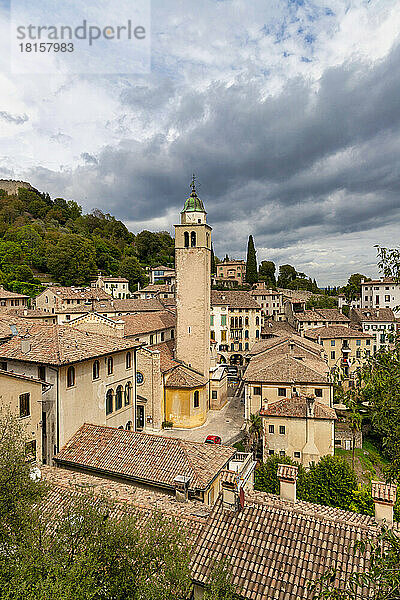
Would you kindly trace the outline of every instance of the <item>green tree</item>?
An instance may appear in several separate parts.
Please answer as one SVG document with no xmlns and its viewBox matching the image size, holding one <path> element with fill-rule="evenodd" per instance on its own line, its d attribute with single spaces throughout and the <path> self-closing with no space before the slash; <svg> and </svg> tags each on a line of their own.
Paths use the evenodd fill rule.
<svg viewBox="0 0 400 600">
<path fill-rule="evenodd" d="M 144 271 L 139 262 L 137 258 L 133 256 L 129 256 L 122 259 L 119 268 L 119 275 L 128 279 L 129 281 L 129 286 L 132 291 L 137 288 L 135 287 L 139 282 L 142 286 L 147 282 L 147 278 Z"/>
<path fill-rule="evenodd" d="M 213 244 L 211 244 L 211 274 L 216 274 L 217 272 L 215 256 L 213 248 Z"/>
<path fill-rule="evenodd" d="M 276 286 L 276 279 L 275 275 L 276 267 L 273 261 L 262 261 L 259 267 L 259 280 L 264 281 L 269 286 L 273 288 Z"/>
<path fill-rule="evenodd" d="M 246 282 L 252 285 L 257 282 L 258 278 L 256 252 L 252 235 L 250 235 L 248 241 L 247 253 L 246 270 Z"/>
<path fill-rule="evenodd" d="M 277 283 L 279 287 L 284 288 L 288 288 L 296 278 L 297 274 L 296 269 L 292 266 L 287 264 L 279 266 L 279 275 Z"/>
<path fill-rule="evenodd" d="M 312 464 L 306 476 L 304 499 L 311 502 L 344 509 L 349 509 L 353 498 L 353 490 L 357 490 L 357 478 L 354 471 L 345 459 L 341 457 L 327 455 L 321 458 L 317 464 Z"/>
<path fill-rule="evenodd" d="M 361 282 L 363 279 L 367 281 L 371 279 L 363 275 L 358 273 L 354 273 L 349 277 L 347 285 L 342 288 L 342 293 L 344 293 L 347 301 L 349 303 L 361 295 Z"/>
<path fill-rule="evenodd" d="M 232 575 L 229 561 L 225 560 L 213 565 L 210 576 L 210 582 L 205 587 L 204 600 L 239 600 L 239 596 L 236 592 L 236 589 L 232 581 Z"/>
<path fill-rule="evenodd" d="M 254 452 L 257 450 L 262 439 L 263 433 L 263 424 L 262 417 L 256 413 L 252 413 L 246 423 L 248 436 L 249 448 Z"/>
<path fill-rule="evenodd" d="M 298 467 L 297 495 L 300 499 L 304 495 L 305 471 L 301 464 L 297 463 L 287 456 L 279 456 L 275 454 L 265 459 L 257 468 L 255 472 L 255 490 L 262 491 L 274 494 L 279 494 L 279 481 L 277 477 L 278 464 L 290 464 Z"/>
<path fill-rule="evenodd" d="M 96 274 L 95 250 L 91 242 L 83 237 L 76 234 L 63 234 L 55 245 L 48 247 L 46 255 L 47 266 L 50 272 L 57 281 L 64 285 L 80 285 L 87 284 Z"/>
</svg>

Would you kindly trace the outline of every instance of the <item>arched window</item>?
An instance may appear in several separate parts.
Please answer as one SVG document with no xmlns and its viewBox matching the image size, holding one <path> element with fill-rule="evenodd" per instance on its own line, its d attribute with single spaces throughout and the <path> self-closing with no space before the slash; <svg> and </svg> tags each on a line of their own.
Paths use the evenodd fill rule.
<svg viewBox="0 0 400 600">
<path fill-rule="evenodd" d="M 235 328 L 238 328 L 238 317 L 235 317 Z"/>
<path fill-rule="evenodd" d="M 119 385 L 116 390 L 115 403 L 115 410 L 118 410 L 122 408 L 123 398 L 122 400 L 123 393 L 123 389 L 122 385 Z"/>
<path fill-rule="evenodd" d="M 249 324 L 249 319 L 246 315 L 245 320 L 245 326 L 247 327 Z"/>
<path fill-rule="evenodd" d="M 260 325 L 259 324 L 259 318 L 257 315 L 256 320 L 256 326 Z"/>
<path fill-rule="evenodd" d="M 129 431 L 131 431 L 132 427 L 132 421 L 128 421 L 126 424 L 125 429 Z"/>
<path fill-rule="evenodd" d="M 243 324 L 243 320 L 242 317 L 239 317 L 239 328 L 242 328 Z"/>
<path fill-rule="evenodd" d="M 132 384 L 130 381 L 126 383 L 125 388 L 125 406 L 130 405 L 131 401 L 132 389 Z"/>
<path fill-rule="evenodd" d="M 249 350 L 249 344 L 247 341 L 245 344 L 245 350 Z"/>
<path fill-rule="evenodd" d="M 111 389 L 109 389 L 106 394 L 106 413 L 107 415 L 113 412 L 113 390 Z"/>
<path fill-rule="evenodd" d="M 107 371 L 108 375 L 111 375 L 113 372 L 113 358 L 111 357 L 109 357 L 107 361 Z"/>
<path fill-rule="evenodd" d="M 75 385 L 75 368 L 72 366 L 70 366 L 67 371 L 67 387 L 71 387 Z"/>
<path fill-rule="evenodd" d="M 119 430 L 123 430 L 124 428 L 122 425 L 118 427 Z"/>
<path fill-rule="evenodd" d="M 256 337 L 258 340 L 259 336 L 259 330 L 256 330 Z"/>
<path fill-rule="evenodd" d="M 249 331 L 247 330 L 245 330 L 245 339 L 248 339 L 249 337 Z"/>
<path fill-rule="evenodd" d="M 131 357 L 131 353 L 129 352 L 127 352 L 126 357 L 126 369 L 132 368 L 131 367 L 131 362 L 132 364 Z"/>
<path fill-rule="evenodd" d="M 100 365 L 98 360 L 95 360 L 93 364 L 93 380 L 98 379 L 100 375 L 99 376 Z"/>
<path fill-rule="evenodd" d="M 230 322 L 230 327 L 233 328 L 234 328 L 234 319 L 235 318 L 231 317 Z"/>
<path fill-rule="evenodd" d="M 198 408 L 199 406 L 199 392 L 197 389 L 194 393 L 194 408 Z"/>
<path fill-rule="evenodd" d="M 208 232 L 206 235 L 206 241 L 207 247 L 210 247 L 210 236 Z"/>
<path fill-rule="evenodd" d="M 184 232 L 184 245 L 187 249 L 189 246 L 189 234 L 188 232 Z"/>
<path fill-rule="evenodd" d="M 191 247 L 196 247 L 196 234 L 193 230 L 191 233 Z"/>
</svg>

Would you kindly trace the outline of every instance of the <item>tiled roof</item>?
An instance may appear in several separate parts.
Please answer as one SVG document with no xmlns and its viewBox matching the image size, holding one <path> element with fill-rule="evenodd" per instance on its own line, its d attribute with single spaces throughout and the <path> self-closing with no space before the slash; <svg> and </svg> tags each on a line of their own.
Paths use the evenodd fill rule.
<svg viewBox="0 0 400 600">
<path fill-rule="evenodd" d="M 372 338 L 372 336 L 361 331 L 346 327 L 338 326 L 332 326 L 330 327 L 321 327 L 305 331 L 305 336 L 312 339 L 317 339 L 320 337 L 321 339 L 342 338 L 355 338 L 359 339 L 364 338 Z"/>
<path fill-rule="evenodd" d="M 137 347 L 140 343 L 114 337 L 81 331 L 67 326 L 28 323 L 23 332 L 19 331 L 20 335 L 15 335 L 0 346 L 0 357 L 4 358 L 45 364 L 60 365 L 72 363 Z M 30 346 L 23 351 L 22 346 L 23 341 Z"/>
<path fill-rule="evenodd" d="M 134 294 L 139 294 L 143 292 L 150 292 L 154 293 L 159 292 L 169 292 L 171 287 L 167 284 L 151 284 L 139 290 Z"/>
<path fill-rule="evenodd" d="M 370 517 L 371 528 L 345 520 L 347 513 L 341 510 L 343 521 L 336 517 L 330 518 L 322 511 L 310 514 L 299 505 L 282 502 L 277 505 L 267 497 L 263 502 L 251 501 L 246 497 L 244 508 L 237 512 L 223 510 L 221 498 L 217 502 L 210 518 L 199 536 L 191 565 L 193 580 L 203 586 L 208 582 L 214 565 L 226 558 L 232 573 L 232 581 L 240 597 L 250 600 L 293 600 L 310 598 L 307 581 L 318 578 L 331 567 L 337 567 L 336 587 L 342 587 L 349 574 L 355 571 L 363 572 L 368 567 L 368 556 L 354 551 L 354 542 L 377 532 Z M 360 600 L 369 596 L 366 587 L 358 590 Z"/>
<path fill-rule="evenodd" d="M 48 293 L 54 293 L 58 297 L 62 299 L 85 299 L 83 300 L 111 299 L 111 296 L 103 290 L 99 288 L 80 288 L 70 287 L 52 286 L 45 289 L 40 295 Z"/>
<path fill-rule="evenodd" d="M 361 309 L 359 308 L 355 308 L 350 311 L 351 318 L 355 317 L 359 322 L 365 321 L 380 322 L 384 321 L 395 322 L 395 317 L 393 311 L 389 308 L 365 308 Z"/>
<path fill-rule="evenodd" d="M 40 309 L 31 309 L 24 307 L 0 307 L 0 314 L 15 316 L 25 319 L 36 319 L 47 318 L 45 319 L 55 318 L 55 315 Z"/>
<path fill-rule="evenodd" d="M 368 285 L 375 284 L 373 285 L 381 284 L 385 284 L 389 283 L 394 284 L 395 282 L 393 278 L 391 277 L 383 277 L 380 279 L 376 280 L 372 280 L 366 281 L 361 283 L 361 285 Z"/>
<path fill-rule="evenodd" d="M 126 278 L 120 277 L 104 276 L 100 276 L 101 281 L 110 282 L 129 283 L 129 280 Z"/>
<path fill-rule="evenodd" d="M 244 381 L 251 382 L 286 383 L 328 383 L 328 375 L 329 369 L 327 364 L 322 360 L 309 360 L 305 358 L 299 359 L 293 356 L 285 355 L 273 355 L 275 356 L 262 355 L 262 356 L 251 359 L 243 377 Z"/>
<path fill-rule="evenodd" d="M 149 348 L 152 350 L 158 350 L 160 353 L 160 366 L 161 372 L 165 372 L 170 370 L 175 367 L 181 364 L 180 362 L 174 359 L 175 340 L 169 340 L 159 344 L 153 345 Z"/>
<path fill-rule="evenodd" d="M 278 321 L 270 320 L 265 322 L 262 327 L 261 332 L 262 335 L 270 335 L 268 334 L 277 335 L 284 335 L 288 333 L 295 333 L 296 331 L 294 327 L 287 322 L 283 321 Z"/>
<path fill-rule="evenodd" d="M 201 375 L 191 370 L 184 365 L 180 365 L 175 368 L 167 378 L 165 383 L 166 387 L 171 388 L 190 388 L 190 389 L 204 386 L 208 381 Z"/>
<path fill-rule="evenodd" d="M 293 397 L 291 398 L 286 398 L 268 404 L 267 408 L 261 410 L 260 413 L 263 416 L 291 417 L 294 418 L 306 418 L 307 414 L 307 403 L 305 397 Z M 314 419 L 321 419 L 336 420 L 337 418 L 335 410 L 315 400 L 314 407 Z"/>
<path fill-rule="evenodd" d="M 254 356 L 267 351 L 269 355 L 278 352 L 282 354 L 289 353 L 291 345 L 296 356 L 300 356 L 313 355 L 319 357 L 321 356 L 322 349 L 320 345 L 305 338 L 294 334 L 283 333 L 281 336 L 267 339 L 257 342 L 253 345 L 247 355 Z"/>
<path fill-rule="evenodd" d="M 133 336 L 162 330 L 169 328 L 175 327 L 176 323 L 176 317 L 168 311 L 158 311 L 156 312 L 144 312 L 132 315 L 122 315 L 114 318 L 113 320 L 124 321 L 125 325 L 124 332 L 125 337 Z"/>
<path fill-rule="evenodd" d="M 248 291 L 230 290 L 219 291 L 215 290 L 211 290 L 211 305 L 226 305 L 232 308 L 238 308 L 261 309 L 260 305 L 256 302 Z"/>
<path fill-rule="evenodd" d="M 91 303 L 83 305 L 65 307 L 56 311 L 58 313 L 62 314 L 83 313 L 93 311 L 100 314 L 105 313 L 128 313 L 145 312 L 164 311 L 165 308 L 158 299 L 136 299 L 132 298 L 130 299 L 115 299 L 95 301 Z"/>
<path fill-rule="evenodd" d="M 97 476 L 56 467 L 42 466 L 41 470 L 44 481 L 49 487 L 49 492 L 41 504 L 42 513 L 53 514 L 69 506 L 72 499 L 77 495 L 85 491 L 89 491 L 92 497 L 102 503 L 106 500 L 111 501 L 113 506 L 112 516 L 118 517 L 126 511 L 139 511 L 149 516 L 155 511 L 174 518 L 184 526 L 189 537 L 189 541 L 193 543 L 204 525 L 211 511 L 210 507 L 199 501 L 193 500 L 187 503 L 178 502 L 173 496 L 154 489 L 137 487 Z"/>
<path fill-rule="evenodd" d="M 137 432 L 133 432 L 109 427 L 84 424 L 54 458 L 58 464 L 91 470 L 95 472 L 117 476 L 128 480 L 141 482 L 158 487 L 174 488 L 174 479 L 177 475 L 191 477 L 189 489 L 206 489 L 217 475 L 226 465 L 236 452 L 235 448 L 201 443 Z"/>
<path fill-rule="evenodd" d="M 160 270 L 174 270 L 173 268 L 167 267 L 163 265 L 162 265 L 155 267 L 151 268 L 151 271 Z"/>
<path fill-rule="evenodd" d="M 0 299 L 27 299 L 30 297 L 28 296 L 6 290 L 3 286 L 0 286 Z"/>
<path fill-rule="evenodd" d="M 307 310 L 298 313 L 294 313 L 294 318 L 299 321 L 306 321 L 316 322 L 323 321 L 344 322 L 348 323 L 350 319 L 336 309 L 313 309 L 311 310 Z"/>
<path fill-rule="evenodd" d="M 8 371 L 1 369 L 0 370 L 0 375 L 6 376 L 8 377 L 20 379 L 42 385 L 49 385 L 48 383 L 33 377 L 31 377 L 27 375 L 16 373 L 12 371 Z"/>
<path fill-rule="evenodd" d="M 374 500 L 383 503 L 393 504 L 396 502 L 397 492 L 397 486 L 393 484 L 387 484 L 383 482 L 377 481 L 372 481 L 372 496 Z"/>
</svg>

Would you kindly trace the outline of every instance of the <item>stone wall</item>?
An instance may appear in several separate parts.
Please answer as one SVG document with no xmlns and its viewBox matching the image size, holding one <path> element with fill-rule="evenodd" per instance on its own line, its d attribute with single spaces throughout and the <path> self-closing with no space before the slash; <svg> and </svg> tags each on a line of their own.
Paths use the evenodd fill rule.
<svg viewBox="0 0 400 600">
<path fill-rule="evenodd" d="M 0 179 L 0 188 L 6 191 L 8 195 L 18 194 L 18 189 L 23 188 L 34 191 L 37 191 L 30 183 L 22 181 L 16 180 L 8 180 Z"/>
</svg>

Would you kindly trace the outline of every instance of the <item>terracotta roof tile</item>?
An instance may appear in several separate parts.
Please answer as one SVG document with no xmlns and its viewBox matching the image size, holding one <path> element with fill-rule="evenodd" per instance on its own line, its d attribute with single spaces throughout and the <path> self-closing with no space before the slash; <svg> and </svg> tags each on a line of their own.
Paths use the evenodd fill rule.
<svg viewBox="0 0 400 600">
<path fill-rule="evenodd" d="M 3 286 L 0 286 L 0 299 L 27 299 L 30 297 L 29 296 L 6 290 Z"/>
<path fill-rule="evenodd" d="M 114 320 L 124 321 L 125 325 L 124 332 L 125 337 L 133 336 L 152 332 L 174 327 L 176 326 L 176 318 L 170 311 L 158 311 L 154 312 L 144 312 L 131 315 L 122 315 L 114 318 Z"/>
<path fill-rule="evenodd" d="M 204 386 L 207 382 L 206 378 L 183 365 L 180 365 L 175 368 L 167 378 L 165 383 L 166 387 L 171 388 L 195 388 Z"/>
<path fill-rule="evenodd" d="M 28 323 L 24 330 L 18 329 L 19 334 L 0 345 L 0 357 L 9 359 L 58 365 L 73 363 L 99 356 L 129 349 L 140 346 L 140 343 L 118 338 L 113 336 L 106 336 L 89 332 L 85 332 L 65 326 Z M 23 340 L 28 347 L 23 352 L 22 345 Z"/>
<path fill-rule="evenodd" d="M 356 308 L 351 310 L 350 314 L 352 318 L 356 318 L 360 322 L 366 321 L 379 322 L 387 321 L 390 322 L 395 322 L 395 317 L 393 311 L 389 308 L 382 308 L 378 309 L 370 308 L 358 309 Z"/>
<path fill-rule="evenodd" d="M 294 397 L 290 398 L 286 398 L 268 404 L 268 408 L 261 409 L 260 414 L 263 416 L 277 416 L 299 418 L 306 418 L 308 414 L 307 407 L 307 400 L 303 397 Z M 321 419 L 336 420 L 337 418 L 335 410 L 315 400 L 314 407 L 314 419 Z"/>
<path fill-rule="evenodd" d="M 209 520 L 199 535 L 191 565 L 193 580 L 203 586 L 208 582 L 214 564 L 224 559 L 229 562 L 235 586 L 241 598 L 252 600 L 289 600 L 309 598 L 308 580 L 318 578 L 331 567 L 337 567 L 336 588 L 343 586 L 347 574 L 356 571 L 363 572 L 368 564 L 368 552 L 365 556 L 353 551 L 354 542 L 377 532 L 371 518 L 366 516 L 367 526 L 345 519 L 351 514 L 341 510 L 343 520 L 339 520 L 337 508 L 332 519 L 321 509 L 326 508 L 314 505 L 314 513 L 301 506 L 273 500 L 265 496 L 261 503 L 246 496 L 244 508 L 236 513 L 223 509 L 220 498 L 216 504 Z M 365 588 L 358 588 L 359 600 L 368 597 L 369 591 Z"/>
<path fill-rule="evenodd" d="M 320 337 L 321 339 L 342 338 L 355 338 L 359 339 L 363 338 L 367 338 L 371 339 L 372 336 L 361 331 L 349 327 L 335 326 L 329 327 L 321 327 L 305 331 L 305 336 L 311 339 L 317 339 Z"/>
<path fill-rule="evenodd" d="M 244 374 L 243 379 L 249 382 L 294 383 L 327 383 L 329 370 L 328 366 L 322 359 L 308 360 L 305 358 L 299 359 L 294 356 L 277 354 L 273 356 L 264 355 L 252 358 Z"/>
<path fill-rule="evenodd" d="M 96 425 L 84 424 L 54 458 L 58 464 L 88 469 L 99 474 L 110 474 L 134 481 L 146 482 L 151 485 L 174 489 L 174 478 L 179 475 L 191 477 L 189 489 L 206 489 L 217 475 L 226 465 L 236 452 L 235 448 L 207 444 L 166 437 Z"/>
<path fill-rule="evenodd" d="M 52 286 L 45 289 L 40 295 L 48 293 L 54 293 L 58 297 L 62 299 L 79 299 L 84 300 L 111 299 L 111 296 L 103 290 L 99 288 L 84 288 L 70 287 Z"/>
<path fill-rule="evenodd" d="M 212 290 L 211 293 L 211 305 L 226 305 L 232 308 L 242 308 L 257 309 L 261 310 L 260 306 L 253 298 L 249 291 L 230 290 L 226 290 L 222 291 Z"/>
</svg>

